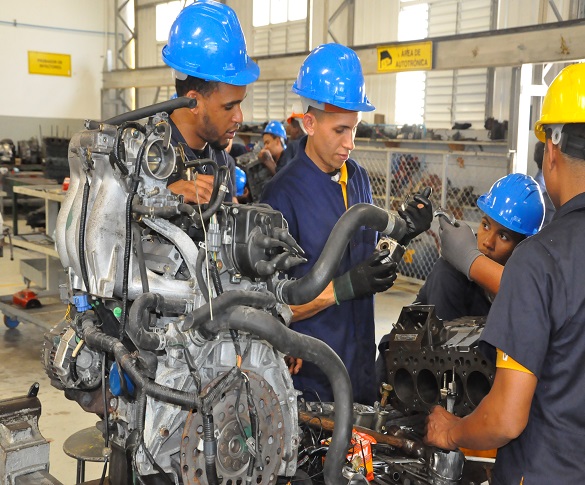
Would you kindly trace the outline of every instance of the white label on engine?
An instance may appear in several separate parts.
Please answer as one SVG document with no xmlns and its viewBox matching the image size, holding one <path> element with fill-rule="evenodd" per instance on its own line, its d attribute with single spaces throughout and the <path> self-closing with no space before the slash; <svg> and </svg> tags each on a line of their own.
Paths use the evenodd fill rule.
<svg viewBox="0 0 585 485">
<path fill-rule="evenodd" d="M 396 334 L 394 338 L 395 341 L 416 341 L 418 336 L 418 334 Z"/>
</svg>

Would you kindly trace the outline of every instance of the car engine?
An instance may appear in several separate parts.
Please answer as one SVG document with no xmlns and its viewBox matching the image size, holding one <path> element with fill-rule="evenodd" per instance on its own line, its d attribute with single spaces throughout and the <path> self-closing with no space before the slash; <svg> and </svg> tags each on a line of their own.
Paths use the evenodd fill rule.
<svg viewBox="0 0 585 485">
<path fill-rule="evenodd" d="M 297 396 L 283 356 L 291 355 L 316 363 L 326 370 L 335 396 L 335 427 L 327 450 L 323 473 L 326 484 L 359 483 L 360 478 L 342 475 L 353 422 L 353 399 L 347 371 L 335 353 L 320 341 L 295 333 L 287 327 L 292 315 L 289 305 L 310 302 L 331 280 L 352 233 L 365 225 L 398 240 L 406 229 L 402 219 L 367 203 L 354 206 L 339 220 L 313 270 L 299 280 L 286 279 L 284 271 L 303 262 L 303 251 L 289 234 L 283 215 L 265 205 L 238 205 L 224 201 L 229 171 L 210 160 L 190 160 L 188 166 L 210 166 L 215 174 L 214 191 L 208 204 L 189 205 L 165 186 L 178 156 L 170 143 L 169 113 L 180 107 L 192 107 L 194 99 L 179 98 L 100 122 L 86 121 L 86 130 L 72 136 L 68 152 L 71 175 L 69 188 L 57 219 L 56 246 L 69 282 L 60 289 L 68 307 L 66 319 L 46 335 L 42 358 L 52 384 L 88 411 L 101 415 L 110 483 L 241 484 L 274 484 L 297 473 L 301 437 Z"/>
</svg>

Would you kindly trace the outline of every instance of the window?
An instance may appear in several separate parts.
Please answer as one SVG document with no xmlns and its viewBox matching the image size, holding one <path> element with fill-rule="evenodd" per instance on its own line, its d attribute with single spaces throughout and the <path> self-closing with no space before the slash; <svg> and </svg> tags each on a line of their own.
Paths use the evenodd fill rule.
<svg viewBox="0 0 585 485">
<path fill-rule="evenodd" d="M 167 41 L 170 29 L 174 21 L 183 7 L 183 1 L 174 1 L 156 5 L 156 38 L 157 42 L 165 42 Z"/>
<path fill-rule="evenodd" d="M 423 124 L 424 120 L 426 73 L 422 71 L 398 73 L 396 79 L 396 98 L 395 119 L 397 124 Z M 407 5 L 408 1 L 404 1 L 399 14 L 398 31 L 398 41 L 408 41 L 422 39 L 428 37 L 428 4 Z"/>
<path fill-rule="evenodd" d="M 256 27 L 266 26 L 272 24 L 278 24 L 306 19 L 307 11 L 307 0 L 253 0 L 253 26 Z"/>
<path fill-rule="evenodd" d="M 307 38 L 307 0 L 253 0 L 253 50 L 250 54 L 256 57 L 306 51 L 308 47 Z M 255 82 L 251 88 L 252 116 L 252 121 L 263 122 L 272 119 L 283 120 L 290 116 L 292 105 L 299 97 L 290 92 L 294 79 L 285 81 Z"/>
</svg>

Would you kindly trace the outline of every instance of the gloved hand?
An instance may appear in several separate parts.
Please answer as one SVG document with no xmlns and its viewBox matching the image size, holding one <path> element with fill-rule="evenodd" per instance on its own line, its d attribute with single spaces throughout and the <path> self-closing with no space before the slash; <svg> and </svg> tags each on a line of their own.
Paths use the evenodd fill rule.
<svg viewBox="0 0 585 485">
<path fill-rule="evenodd" d="M 337 303 L 369 295 L 389 289 L 393 284 L 396 278 L 396 269 L 397 265 L 394 261 L 382 264 L 381 261 L 389 256 L 389 250 L 382 251 L 374 251 L 370 257 L 361 263 L 358 264 L 342 275 L 333 280 L 335 298 Z"/>
<path fill-rule="evenodd" d="M 444 217 L 439 217 L 441 248 L 441 256 L 459 271 L 464 274 L 469 278 L 470 267 L 477 257 L 483 255 L 477 248 L 477 239 L 473 231 L 466 223 L 458 222 L 456 226 L 452 224 Z"/>
<path fill-rule="evenodd" d="M 433 216 L 433 211 L 432 204 L 429 198 L 432 192 L 432 187 L 427 187 L 420 193 L 415 195 L 408 203 L 406 207 L 402 210 L 398 210 L 398 214 L 407 223 L 407 234 L 398 242 L 405 246 L 413 239 L 430 228 Z M 424 206 L 421 208 L 417 207 L 420 205 Z"/>
</svg>

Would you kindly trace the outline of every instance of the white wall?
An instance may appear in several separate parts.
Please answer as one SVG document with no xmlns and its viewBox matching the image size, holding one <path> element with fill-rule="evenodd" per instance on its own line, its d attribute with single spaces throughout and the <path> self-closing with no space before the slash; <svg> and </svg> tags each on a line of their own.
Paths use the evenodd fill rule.
<svg viewBox="0 0 585 485">
<path fill-rule="evenodd" d="M 0 118 L 13 116 L 47 118 L 100 118 L 100 98 L 102 73 L 105 55 L 109 43 L 113 45 L 113 36 L 107 33 L 108 18 L 114 18 L 111 9 L 111 0 L 51 0 L 30 0 L 24 1 L 0 0 L 0 38 L 2 42 L 2 77 L 0 83 Z M 28 74 L 28 51 L 36 51 L 71 55 L 72 75 L 68 77 Z"/>
</svg>

